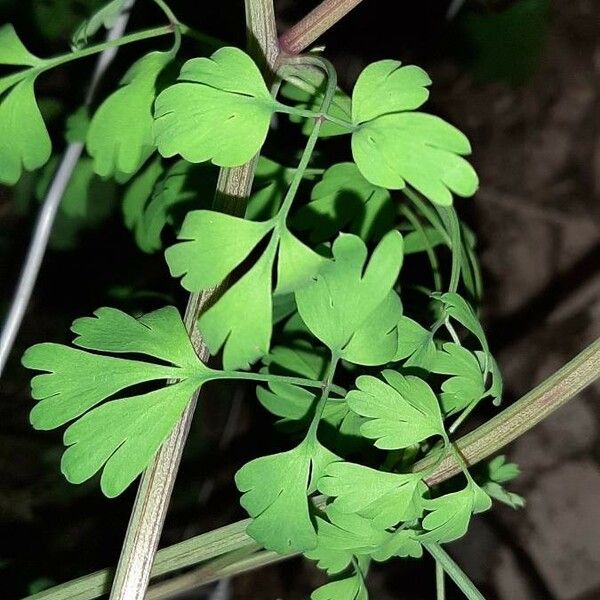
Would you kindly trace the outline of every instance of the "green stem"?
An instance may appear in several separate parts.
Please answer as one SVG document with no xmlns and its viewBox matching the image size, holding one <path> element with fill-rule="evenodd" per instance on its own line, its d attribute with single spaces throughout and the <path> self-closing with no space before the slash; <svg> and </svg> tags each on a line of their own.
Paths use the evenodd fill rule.
<svg viewBox="0 0 600 600">
<path fill-rule="evenodd" d="M 320 113 L 315 116 L 315 122 L 311 133 L 308 139 L 300 161 L 283 201 L 278 216 L 279 223 L 284 226 L 289 212 L 313 153 L 318 139 L 323 119 Z M 295 65 L 302 64 L 306 64 L 320 67 L 325 70 L 327 77 L 327 83 L 321 107 L 321 110 L 324 114 L 329 108 L 333 99 L 337 85 L 337 76 L 334 66 L 328 61 L 319 57 L 300 57 L 293 61 Z"/>
<path fill-rule="evenodd" d="M 185 24 L 180 22 L 179 27 L 182 34 L 206 46 L 211 49 L 215 50 L 221 47 L 228 45 L 225 41 L 216 38 L 199 31 Z"/>
<path fill-rule="evenodd" d="M 181 46 L 181 40 L 182 34 L 179 21 L 170 7 L 162 0 L 154 0 L 155 4 L 161 9 L 172 27 L 174 35 L 174 41 L 173 46 L 170 52 L 173 58 L 177 53 Z"/>
<path fill-rule="evenodd" d="M 225 371 L 218 373 L 215 379 L 244 380 L 251 381 L 266 382 L 285 383 L 308 388 L 323 388 L 323 382 L 297 377 L 286 376 L 264 373 L 256 373 L 239 371 Z M 346 391 L 339 386 L 332 385 L 330 390 L 341 396 L 345 395 Z"/>
<path fill-rule="evenodd" d="M 276 107 L 277 112 L 308 118 L 311 118 L 325 120 L 343 127 L 347 129 L 351 132 L 355 130 L 356 126 L 352 122 L 330 115 L 324 111 L 316 112 L 309 109 L 304 109 L 286 105 L 280 102 L 277 102 Z"/>
<path fill-rule="evenodd" d="M 451 246 L 451 239 L 447 231 L 439 217 L 429 204 L 422 199 L 418 194 L 409 188 L 407 187 L 402 190 L 403 193 L 416 208 L 429 222 L 443 238 L 445 244 L 450 248 Z"/>
<path fill-rule="evenodd" d="M 450 321 L 449 317 L 445 317 L 444 324 L 452 339 L 455 344 L 460 346 L 461 345 L 460 340 L 455 330 Z"/>
<path fill-rule="evenodd" d="M 101 43 L 52 58 L 46 59 L 40 66 L 34 69 L 40 72 L 61 66 L 72 61 L 87 57 L 99 53 L 108 48 L 119 47 L 132 43 L 174 33 L 174 28 L 171 24 L 144 30 L 126 35 L 118 39 Z"/>
<path fill-rule="evenodd" d="M 440 268 L 438 259 L 434 249 L 430 242 L 426 232 L 416 215 L 408 206 L 402 205 L 400 209 L 401 213 L 405 216 L 414 229 L 419 232 L 426 242 L 426 252 L 433 271 L 434 286 L 436 291 L 441 291 L 442 287 L 442 282 Z"/>
<path fill-rule="evenodd" d="M 450 207 L 446 212 L 451 240 L 451 247 L 452 259 L 451 274 L 449 286 L 449 292 L 457 292 L 460 279 L 462 258 L 462 247 L 460 226 L 456 212 L 454 208 Z"/>
<path fill-rule="evenodd" d="M 323 382 L 323 390 L 320 398 L 316 406 L 314 415 L 306 437 L 313 442 L 317 442 L 317 432 L 319 424 L 323 414 L 324 409 L 332 389 L 333 379 L 339 359 L 337 355 L 333 355 Z"/>
<path fill-rule="evenodd" d="M 453 434 L 460 426 L 471 413 L 479 403 L 479 399 L 475 401 L 470 403 L 462 412 L 456 419 L 448 429 L 449 434 Z"/>
<path fill-rule="evenodd" d="M 435 562 L 436 592 L 436 600 L 445 600 L 446 596 L 445 591 L 445 573 L 442 564 L 437 559 Z"/>
<path fill-rule="evenodd" d="M 492 455 L 511 442 L 515 440 L 566 403 L 578 393 L 600 377 L 600 338 L 546 380 L 505 410 L 472 432 L 461 438 L 455 443 L 462 457 L 468 465 L 472 465 Z M 426 477 L 426 483 L 431 486 L 447 479 L 460 472 L 461 468 L 450 450 L 445 449 L 432 452 L 413 466 L 413 471 L 424 471 L 437 463 L 435 470 Z"/>
<path fill-rule="evenodd" d="M 439 565 L 454 582 L 469 600 L 485 600 L 484 596 L 479 591 L 473 583 L 460 568 L 440 545 L 432 543 L 424 543 L 424 547 L 436 561 L 436 565 Z"/>
</svg>

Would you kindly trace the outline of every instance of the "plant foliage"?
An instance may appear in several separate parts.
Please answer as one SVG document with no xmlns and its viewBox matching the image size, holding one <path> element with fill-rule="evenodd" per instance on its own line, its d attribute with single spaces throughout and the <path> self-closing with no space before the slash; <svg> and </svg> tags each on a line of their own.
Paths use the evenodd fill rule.
<svg viewBox="0 0 600 600">
<path fill-rule="evenodd" d="M 472 150 L 465 135 L 441 118 L 419 111 L 428 98 L 431 81 L 423 69 L 394 60 L 375 61 L 361 72 L 350 97 L 337 87 L 333 69 L 324 59 L 311 57 L 312 68 L 288 78 L 280 101 L 272 96 L 256 63 L 241 49 L 223 46 L 211 55 L 187 59 L 174 82 L 167 67 L 181 49 L 177 39 L 171 52 L 152 51 L 138 59 L 88 119 L 86 108 L 69 121 L 69 139 L 86 142 L 84 186 L 97 176 L 129 182 L 122 195 L 124 220 L 142 250 L 151 253 L 164 247 L 163 230 L 172 225 L 178 238 L 164 251 L 168 269 L 189 293 L 220 289 L 196 324 L 216 367 L 210 369 L 199 358 L 176 308 L 169 306 L 135 318 L 111 307 L 73 322 L 74 346 L 40 342 L 23 355 L 23 366 L 43 373 L 32 378 L 32 426 L 45 431 L 66 425 L 62 470 L 68 480 L 79 484 L 101 471 L 100 485 L 106 496 L 118 496 L 148 465 L 194 395 L 209 379 L 258 379 L 257 398 L 297 440 L 288 450 L 256 458 L 240 468 L 235 477 L 242 504 L 252 519 L 247 532 L 262 546 L 279 553 L 302 552 L 333 578 L 313 594 L 313 600 L 365 600 L 368 564 L 396 557 L 421 557 L 424 544 L 449 542 L 465 534 L 472 515 L 489 509 L 493 497 L 517 507 L 521 500 L 501 487 L 516 471 L 500 459 L 475 480 L 463 464 L 465 484 L 448 488 L 428 484 L 427 472 L 413 472 L 415 462 L 437 446 L 453 451 L 452 433 L 483 398 L 500 399 L 503 384 L 475 309 L 481 286 L 472 234 L 456 219 L 453 196 L 469 197 L 477 190 L 478 176 L 465 158 Z M 54 59 L 38 59 L 26 49 L 10 24 L 0 28 L 0 64 L 24 68 L 0 79 L 0 181 L 15 184 L 23 171 L 41 168 L 50 157 L 51 143 L 35 99 L 34 81 L 42 71 L 80 57 L 90 38 L 114 20 L 124 2 L 112 0 L 75 31 L 73 52 Z M 244 218 L 219 212 L 213 202 L 216 168 L 238 166 L 260 154 L 276 112 L 288 114 L 308 138 L 298 166 L 291 169 L 261 155 L 256 183 Z M 330 163 L 315 153 L 315 145 L 348 135 L 353 162 Z M 418 254 L 430 262 L 434 285 L 407 277 L 402 266 Z M 449 281 L 440 265 L 450 258 Z"/>
</svg>

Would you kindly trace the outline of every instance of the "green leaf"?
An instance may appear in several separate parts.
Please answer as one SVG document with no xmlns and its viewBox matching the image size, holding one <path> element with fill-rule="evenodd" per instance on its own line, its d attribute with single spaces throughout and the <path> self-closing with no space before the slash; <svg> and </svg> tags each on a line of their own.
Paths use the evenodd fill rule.
<svg viewBox="0 0 600 600">
<path fill-rule="evenodd" d="M 359 77 L 354 89 L 352 107 L 355 130 L 352 135 L 352 151 L 355 162 L 365 178 L 373 184 L 390 189 L 403 189 L 407 183 L 422 193 L 433 202 L 442 205 L 452 205 L 452 192 L 465 197 L 473 195 L 478 187 L 478 178 L 472 167 L 462 156 L 470 154 L 471 148 L 467 139 L 459 130 L 437 117 L 428 114 L 411 111 L 425 101 L 430 80 L 422 70 L 412 66 L 400 67 L 400 63 L 393 61 L 382 61 L 369 65 Z"/>
<path fill-rule="evenodd" d="M 460 323 L 478 339 L 484 351 L 489 354 L 489 350 L 487 340 L 481 324 L 474 311 L 464 298 L 458 294 L 453 292 L 447 292 L 442 294 L 436 293 L 432 294 L 432 297 L 442 303 L 448 315 Z"/>
<path fill-rule="evenodd" d="M 372 521 L 359 515 L 340 512 L 334 506 L 329 506 L 326 511 L 327 519 L 316 517 L 317 529 L 317 547 L 304 553 L 307 558 L 318 561 L 317 566 L 331 575 L 339 573 L 348 567 L 352 562 L 354 556 L 368 554 L 375 551 L 388 540 L 390 534 L 383 529 L 374 525 Z"/>
<path fill-rule="evenodd" d="M 301 387 L 287 383 L 282 383 L 273 381 L 269 383 L 267 388 L 261 386 L 257 387 L 257 397 L 264 408 L 273 414 L 284 419 L 297 420 L 303 420 L 309 416 L 313 407 L 317 397 L 315 393 Z"/>
<path fill-rule="evenodd" d="M 218 176 L 217 170 L 211 165 L 206 164 L 194 165 L 182 160 L 172 165 L 157 182 L 152 191 L 149 199 L 142 207 L 142 212 L 136 226 L 136 241 L 145 252 L 154 252 L 162 248 L 162 232 L 167 225 L 173 226 L 176 231 L 180 230 L 182 222 L 192 208 L 211 207 Z"/>
<path fill-rule="evenodd" d="M 251 159 L 264 143 L 275 104 L 256 65 L 247 54 L 237 48 L 225 47 L 218 50 L 209 58 L 196 58 L 185 63 L 180 74 L 179 82 L 169 87 L 158 96 L 155 107 L 155 132 L 159 152 L 167 158 L 178 154 L 190 162 L 202 162 L 210 160 L 215 164 L 224 167 L 241 165 Z"/>
<path fill-rule="evenodd" d="M 24 170 L 31 171 L 43 166 L 50 159 L 52 145 L 50 138 L 36 101 L 34 90 L 35 75 L 22 79 L 0 98 L 0 169 L 0 183 L 11 185 L 16 183 Z M 7 88 L 2 89 L 2 80 L 0 80 L 0 94 Z"/>
<path fill-rule="evenodd" d="M 111 401 L 86 414 L 66 429 L 63 441 L 68 447 L 61 460 L 61 470 L 69 482 L 78 484 L 86 481 L 103 467 L 101 479 L 101 489 L 106 496 L 115 497 L 124 491 L 146 468 L 175 425 L 199 385 L 197 380 L 188 379 L 146 394 Z"/>
<path fill-rule="evenodd" d="M 165 255 L 172 277 L 183 277 L 181 284 L 187 291 L 196 292 L 216 286 L 224 280 L 231 271 L 243 261 L 272 228 L 273 224 L 269 222 L 254 222 L 218 212 L 206 210 L 191 211 L 186 217 L 178 237 L 181 242 L 167 249 Z"/>
<path fill-rule="evenodd" d="M 376 527 L 386 529 L 405 521 L 409 521 L 420 517 L 422 513 L 422 495 L 428 489 L 419 474 L 400 474 L 383 472 L 360 465 L 346 462 L 338 462 L 330 464 L 318 483 L 319 490 L 328 496 L 336 498 L 331 506 L 343 513 L 356 513 L 371 520 Z"/>
<path fill-rule="evenodd" d="M 97 226 L 108 218 L 112 212 L 115 204 L 117 187 L 113 181 L 100 179 L 94 172 L 92 159 L 83 156 L 77 163 L 66 187 L 54 223 L 50 240 L 50 244 L 53 249 L 65 250 L 74 248 L 83 230 Z M 35 195 L 41 203 L 45 196 L 58 167 L 59 159 L 55 156 L 44 167 L 36 184 Z"/>
<path fill-rule="evenodd" d="M 476 351 L 475 353 L 483 372 L 487 368 L 491 376 L 491 383 L 485 394 L 492 397 L 495 405 L 499 405 L 501 401 L 503 392 L 503 379 L 497 362 L 492 355 L 481 351 Z"/>
<path fill-rule="evenodd" d="M 237 472 L 235 479 L 238 488 L 243 494 L 240 502 L 253 519 L 247 530 L 250 536 L 266 548 L 281 554 L 306 551 L 316 546 L 317 536 L 311 519 L 307 495 L 311 486 L 311 480 L 318 478 L 325 466 L 338 458 L 320 445 L 311 441 L 303 442 L 293 450 L 273 455 L 260 457 L 248 463 Z"/>
<path fill-rule="evenodd" d="M 48 372 L 32 378 L 32 397 L 38 401 L 29 418 L 36 429 L 52 429 L 83 415 L 65 431 L 64 441 L 69 447 L 63 456 L 62 469 L 69 482 L 80 483 L 90 478 L 104 466 L 101 482 L 102 491 L 110 497 L 120 494 L 146 467 L 176 422 L 196 389 L 215 376 L 215 372 L 204 366 L 196 355 L 177 310 L 173 307 L 165 307 L 136 319 L 116 309 L 100 308 L 93 317 L 75 320 L 72 327 L 77 336 L 73 343 L 80 347 L 100 352 L 143 354 L 163 362 L 148 362 L 93 353 L 63 345 L 48 343 L 37 344 L 28 349 L 21 360 L 26 368 Z M 178 383 L 145 394 L 123 397 L 119 392 L 141 383 L 176 378 Z M 99 407 L 93 408 L 108 398 L 112 399 Z M 111 398 L 118 393 L 119 399 Z"/>
<path fill-rule="evenodd" d="M 270 373 L 302 377 L 316 381 L 320 381 L 323 377 L 328 362 L 328 358 L 325 353 L 315 348 L 310 342 L 298 340 L 291 346 L 280 345 L 272 348 L 270 352 L 263 360 Z M 270 381 L 267 387 L 257 386 L 257 396 L 262 405 L 271 413 L 282 418 L 292 420 L 303 420 L 309 417 L 318 395 L 313 392 L 293 384 Z"/>
<path fill-rule="evenodd" d="M 332 252 L 334 260 L 323 267 L 312 283 L 296 292 L 296 299 L 300 316 L 314 335 L 324 343 L 337 355 L 349 361 L 359 364 L 380 364 L 392 358 L 397 350 L 397 335 L 395 326 L 401 314 L 401 306 L 398 299 L 390 297 L 402 263 L 402 239 L 398 232 L 390 232 L 380 242 L 367 265 L 367 249 L 361 239 L 353 235 L 340 235 L 333 244 Z M 353 343 L 354 337 L 361 340 L 360 344 Z"/>
<path fill-rule="evenodd" d="M 407 359 L 404 365 L 409 366 L 419 367 L 428 371 L 436 358 L 436 349 L 433 339 L 432 333 L 413 320 L 403 315 L 397 324 L 398 338 L 398 347 L 394 360 L 397 361 Z"/>
<path fill-rule="evenodd" d="M 91 17 L 87 19 L 77 28 L 72 37 L 72 45 L 76 48 L 80 48 L 86 45 L 89 38 L 96 34 L 102 27 L 108 29 L 113 26 L 117 18 L 125 6 L 127 0 L 111 0 L 94 13 Z"/>
<path fill-rule="evenodd" d="M 505 455 L 499 455 L 487 463 L 487 470 L 489 479 L 497 483 L 505 483 L 514 479 L 519 476 L 521 472 L 519 467 L 517 464 L 508 462 Z"/>
<path fill-rule="evenodd" d="M 393 556 L 404 557 L 421 558 L 423 552 L 423 548 L 415 531 L 408 529 L 399 529 L 389 536 L 385 543 L 371 553 L 371 557 L 377 561 L 386 561 Z"/>
<path fill-rule="evenodd" d="M 123 197 L 122 210 L 125 224 L 130 230 L 134 231 L 136 242 L 141 249 L 146 252 L 150 252 L 155 248 L 147 242 L 146 230 L 144 220 L 144 215 L 148 202 L 152 195 L 157 183 L 164 171 L 161 159 L 157 158 L 152 161 L 131 181 L 126 189 Z"/>
<path fill-rule="evenodd" d="M 436 116 L 416 113 L 392 113 L 362 124 L 352 135 L 352 151 L 354 159 L 362 173 L 371 183 L 390 189 L 402 189 L 408 183 L 437 205 L 448 206 L 452 204 L 452 193 L 465 197 L 473 196 L 478 186 L 478 178 L 472 167 L 462 156 L 470 154 L 471 148 L 467 138 L 457 129 Z"/>
<path fill-rule="evenodd" d="M 352 95 L 352 116 L 355 124 L 360 124 L 377 118 L 382 115 L 415 109 L 419 107 L 428 99 L 429 93 L 427 86 L 431 85 L 431 80 L 425 71 L 415 65 L 401 66 L 401 61 L 389 60 L 382 60 L 369 65 L 362 71 L 357 80 Z"/>
<path fill-rule="evenodd" d="M 133 64 L 121 81 L 121 86 L 103 102 L 92 117 L 87 137 L 87 150 L 94 159 L 96 172 L 101 176 L 114 176 L 118 174 L 131 174 L 136 172 L 154 150 L 152 106 L 154 101 L 156 81 L 161 71 L 172 58 L 169 52 L 151 52 Z"/>
<path fill-rule="evenodd" d="M 284 294 L 293 292 L 308 284 L 312 278 L 326 262 L 326 259 L 298 240 L 287 228 L 283 228 L 280 235 L 279 250 L 277 268 L 277 284 L 275 294 Z"/>
<path fill-rule="evenodd" d="M 425 509 L 431 512 L 422 520 L 422 526 L 427 532 L 419 537 L 423 543 L 433 542 L 444 543 L 453 541 L 465 535 L 470 521 L 471 515 L 486 511 L 491 507 L 491 501 L 488 495 L 478 486 L 473 482 L 469 481 L 466 487 L 462 490 L 448 494 L 432 500 L 424 500 Z"/>
<path fill-rule="evenodd" d="M 492 498 L 516 510 L 524 507 L 526 503 L 525 499 L 518 494 L 509 491 L 499 484 L 493 481 L 485 483 L 482 487 L 487 494 Z"/>
<path fill-rule="evenodd" d="M 65 139 L 70 143 L 84 143 L 89 129 L 90 121 L 89 108 L 86 104 L 79 107 L 76 111 L 69 116 L 66 121 L 66 128 Z"/>
<path fill-rule="evenodd" d="M 0 29 L 0 65 L 21 65 L 34 67 L 39 65 L 44 61 L 30 53 L 21 41 L 16 32 L 12 24 L 5 24 Z"/>
<path fill-rule="evenodd" d="M 369 419 L 361 428 L 361 432 L 365 437 L 376 440 L 375 447 L 388 450 L 405 448 L 435 435 L 445 437 L 442 417 L 436 396 L 426 382 L 414 376 L 404 376 L 395 371 L 386 370 L 382 373 L 387 383 L 371 376 L 363 375 L 356 380 L 357 390 L 350 391 L 346 398 L 351 410 Z"/>
<path fill-rule="evenodd" d="M 480 400 L 484 396 L 485 392 L 483 375 L 480 364 L 476 356 L 464 347 L 451 342 L 443 344 L 443 351 L 439 351 L 431 368 L 431 372 L 452 376 L 442 383 L 441 403 L 445 414 L 453 414 Z"/>
<path fill-rule="evenodd" d="M 368 593 L 362 576 L 359 572 L 353 575 L 340 580 L 328 583 L 314 591 L 311 595 L 311 600 L 368 600 Z"/>
<path fill-rule="evenodd" d="M 214 355 L 223 347 L 223 365 L 226 370 L 246 369 L 255 361 L 268 353 L 272 331 L 272 273 L 274 257 L 274 246 L 267 249 L 254 265 L 199 319 L 198 326 L 209 352 Z M 207 272 L 216 277 L 214 269 Z M 208 257 L 214 261 L 214 256 L 209 253 Z"/>
<path fill-rule="evenodd" d="M 366 241 L 374 238 L 378 239 L 390 229 L 390 224 L 394 219 L 394 208 L 388 190 L 371 184 L 362 175 L 354 163 L 339 163 L 326 170 L 321 181 L 312 190 L 310 203 L 302 207 L 294 216 L 293 223 L 298 229 L 310 231 L 310 239 L 314 242 L 321 242 L 329 239 L 346 227 L 349 227 L 348 231 L 356 234 Z"/>
</svg>

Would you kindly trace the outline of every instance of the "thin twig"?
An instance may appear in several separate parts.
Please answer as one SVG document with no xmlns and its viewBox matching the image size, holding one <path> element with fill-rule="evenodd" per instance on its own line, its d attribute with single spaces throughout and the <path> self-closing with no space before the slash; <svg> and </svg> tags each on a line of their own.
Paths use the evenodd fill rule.
<svg viewBox="0 0 600 600">
<path fill-rule="evenodd" d="M 36 283 L 52 229 L 62 198 L 83 150 L 84 144 L 77 142 L 68 145 L 41 207 L 27 254 L 10 308 L 7 315 L 0 339 L 0 378 L 8 360 L 28 306 Z M 111 47 L 104 50 L 99 56 L 85 98 L 85 104 L 89 105 L 93 99 L 100 81 L 114 58 L 118 48 Z M 122 36 L 129 20 L 130 10 L 136 0 L 128 0 L 114 25 L 108 32 L 106 41 L 114 41 Z"/>
</svg>

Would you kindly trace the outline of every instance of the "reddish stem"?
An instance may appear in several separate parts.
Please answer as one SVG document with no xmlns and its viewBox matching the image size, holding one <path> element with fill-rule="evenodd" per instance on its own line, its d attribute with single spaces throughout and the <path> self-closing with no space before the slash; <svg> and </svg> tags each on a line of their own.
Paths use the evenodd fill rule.
<svg viewBox="0 0 600 600">
<path fill-rule="evenodd" d="M 304 50 L 360 3 L 363 0 L 324 0 L 306 16 L 280 36 L 279 41 L 281 51 L 286 54 L 293 55 L 298 54 Z"/>
</svg>

